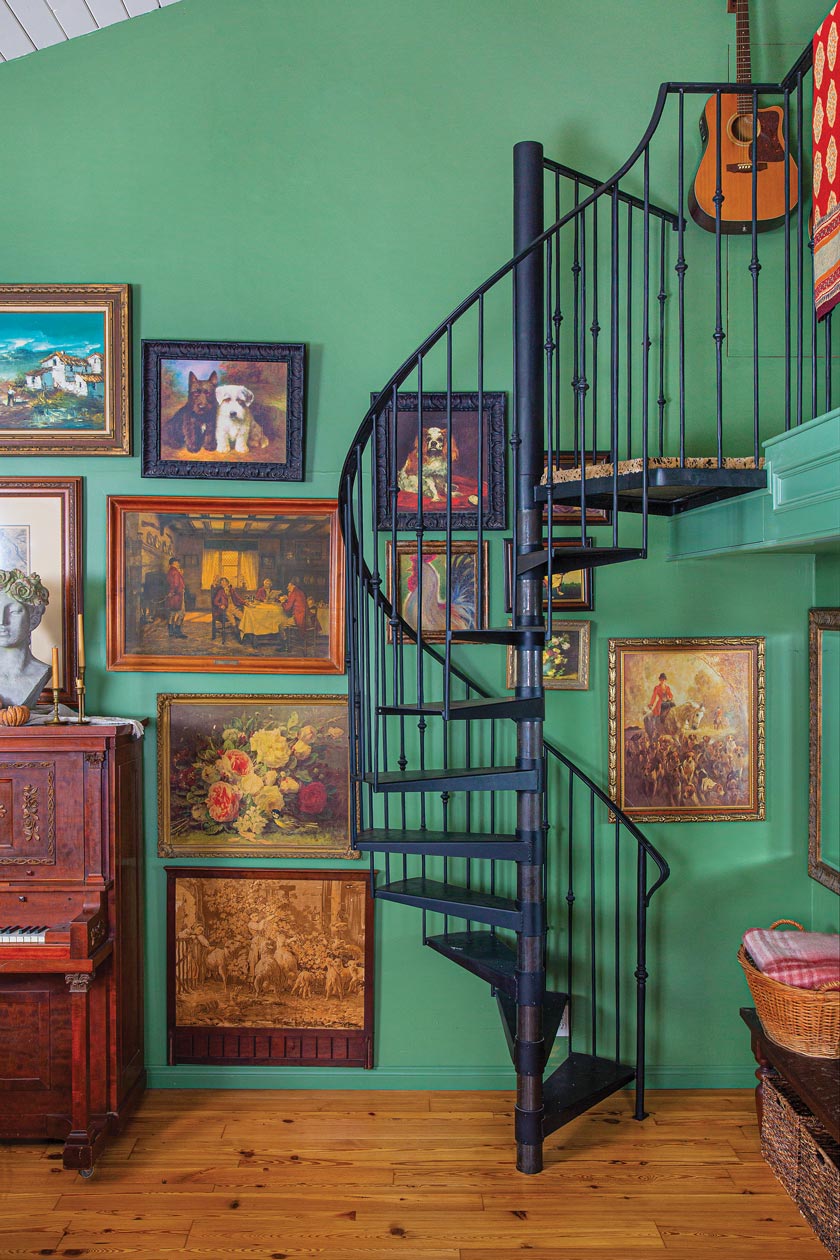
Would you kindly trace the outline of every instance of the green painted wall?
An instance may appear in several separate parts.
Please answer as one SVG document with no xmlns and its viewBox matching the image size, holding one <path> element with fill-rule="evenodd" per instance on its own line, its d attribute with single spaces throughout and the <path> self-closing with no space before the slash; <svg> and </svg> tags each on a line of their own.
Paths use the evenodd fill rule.
<svg viewBox="0 0 840 1260">
<path fill-rule="evenodd" d="M 510 149 L 518 139 L 541 138 L 550 154 L 599 173 L 616 167 L 643 132 L 660 78 L 709 78 L 725 72 L 732 25 L 723 3 L 602 0 L 596 8 L 583 0 L 424 0 L 290 3 L 286 0 L 188 0 L 160 12 L 0 67 L 0 146 L 5 174 L 0 191 L 0 275 L 8 282 L 124 280 L 134 284 L 135 437 L 139 430 L 139 338 L 299 340 L 309 343 L 306 479 L 289 494 L 332 496 L 344 450 L 375 388 L 459 299 L 510 254 Z M 687 825 L 651 830 L 673 865 L 673 879 L 654 916 L 651 967 L 655 988 L 650 1056 L 654 1084 L 747 1084 L 749 1057 L 736 1009 L 747 995 L 734 957 L 742 928 L 781 916 L 810 918 L 812 886 L 807 879 L 807 609 L 813 601 L 813 561 L 801 555 L 666 564 L 664 525 L 658 525 L 650 561 L 597 576 L 591 691 L 550 696 L 548 729 L 603 781 L 606 771 L 606 642 L 610 635 L 765 634 L 768 640 L 768 821 L 761 824 Z M 155 853 L 154 726 L 146 750 L 148 1053 L 155 1082 L 503 1085 L 512 1075 L 495 1011 L 481 983 L 421 949 L 416 916 L 390 906 L 378 917 L 377 1073 L 166 1071 L 164 1064 L 163 874 Z M 142 481 L 136 458 L 81 461 L 8 459 L 7 475 L 85 473 L 86 485 L 85 559 L 90 701 L 98 711 L 153 715 L 157 691 L 228 690 L 224 675 L 107 674 L 104 669 L 105 504 L 108 493 L 228 493 L 221 483 Z M 782 71 L 825 10 L 827 0 L 778 1 L 756 12 L 757 74 Z M 343 690 L 343 679 L 282 678 L 289 691 Z M 235 689 L 269 691 L 269 678 L 236 679 Z"/>
</svg>

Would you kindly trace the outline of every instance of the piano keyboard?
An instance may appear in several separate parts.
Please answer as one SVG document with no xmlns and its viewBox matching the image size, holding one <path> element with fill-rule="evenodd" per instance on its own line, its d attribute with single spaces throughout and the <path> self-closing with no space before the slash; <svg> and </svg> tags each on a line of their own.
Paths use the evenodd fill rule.
<svg viewBox="0 0 840 1260">
<path fill-rule="evenodd" d="M 47 925 L 0 925 L 0 944 L 44 944 L 46 939 Z"/>
</svg>

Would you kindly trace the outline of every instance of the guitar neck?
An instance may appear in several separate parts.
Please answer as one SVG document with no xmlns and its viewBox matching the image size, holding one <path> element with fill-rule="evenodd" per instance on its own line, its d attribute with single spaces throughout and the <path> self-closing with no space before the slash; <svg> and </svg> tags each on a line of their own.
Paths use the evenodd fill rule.
<svg viewBox="0 0 840 1260">
<path fill-rule="evenodd" d="M 736 12 L 736 83 L 750 83 L 752 78 L 751 61 L 749 0 L 735 0 Z M 750 93 L 738 95 L 738 114 L 747 114 L 752 112 L 752 97 Z"/>
</svg>

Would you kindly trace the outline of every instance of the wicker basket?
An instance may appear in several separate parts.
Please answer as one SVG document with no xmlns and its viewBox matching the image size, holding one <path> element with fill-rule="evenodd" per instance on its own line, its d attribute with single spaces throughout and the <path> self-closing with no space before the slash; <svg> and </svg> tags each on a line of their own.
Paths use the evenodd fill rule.
<svg viewBox="0 0 840 1260">
<path fill-rule="evenodd" d="M 757 970 L 742 944 L 738 953 L 738 960 L 744 971 L 755 1005 L 758 1017 L 767 1035 L 780 1046 L 811 1057 L 840 1059 L 840 985 L 836 983 L 818 990 L 801 989 L 774 980 Z M 794 921 L 778 920 L 773 926 Z M 792 924 L 801 930 L 801 924 Z"/>
<path fill-rule="evenodd" d="M 800 1169 L 800 1129 L 808 1119 L 814 1120 L 810 1112 L 782 1078 L 774 1075 L 763 1076 L 761 1089 L 762 1117 L 760 1134 L 762 1155 L 793 1200 L 797 1197 Z"/>
<path fill-rule="evenodd" d="M 840 1213 L 837 1208 L 840 1201 L 840 1148 L 814 1118 L 800 1126 L 799 1167 L 795 1199 L 803 1215 L 834 1260 L 840 1260 Z"/>
</svg>

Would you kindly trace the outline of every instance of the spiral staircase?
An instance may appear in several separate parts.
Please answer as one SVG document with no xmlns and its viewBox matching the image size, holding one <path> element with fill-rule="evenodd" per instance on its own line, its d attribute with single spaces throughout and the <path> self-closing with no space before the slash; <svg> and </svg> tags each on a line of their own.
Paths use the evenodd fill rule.
<svg viewBox="0 0 840 1260">
<path fill-rule="evenodd" d="M 691 154 L 686 133 L 686 104 L 736 91 L 757 106 L 769 93 L 784 102 L 786 135 L 803 153 L 808 49 L 781 84 L 662 84 L 650 124 L 632 156 L 605 182 L 544 158 L 540 144 L 525 141 L 514 149 L 514 257 L 459 305 L 403 364 L 372 402 L 345 460 L 338 497 L 346 549 L 347 650 L 352 729 L 353 847 L 370 855 L 373 896 L 421 910 L 423 945 L 487 983 L 497 1002 L 515 1068 L 517 1167 L 526 1174 L 541 1171 L 545 1136 L 613 1092 L 634 1085 L 636 1119 L 643 1120 L 648 909 L 669 875 L 668 863 L 633 822 L 564 751 L 544 737 L 543 651 L 556 617 L 544 594 L 559 573 L 645 560 L 651 514 L 674 514 L 764 486 L 761 441 L 831 406 L 830 318 L 823 330 L 807 319 L 811 271 L 801 175 L 782 227 L 760 250 L 757 210 L 736 247 L 725 239 L 719 176 L 715 232 L 703 233 L 685 220 Z M 490 472 L 498 458 L 485 417 L 491 392 L 502 388 L 512 397 L 509 431 L 512 569 L 509 624 L 489 625 L 479 598 L 489 578 L 499 581 L 499 507 Z M 459 470 L 451 440 L 445 455 L 444 489 L 423 482 L 433 390 L 437 428 L 450 435 L 465 390 L 475 418 L 470 440 L 479 487 L 470 504 L 456 487 Z M 426 573 L 437 564 L 437 581 L 463 569 L 464 541 L 473 565 L 469 616 L 446 596 L 433 617 L 423 596 Z M 759 295 L 778 281 L 784 288 L 784 353 L 777 362 L 765 345 Z M 726 356 L 728 286 L 740 285 L 751 319 L 750 354 Z M 498 672 L 500 646 L 510 653 L 515 684 L 510 695 L 485 682 Z M 686 343 L 698 344 L 704 322 L 708 358 L 686 370 Z M 417 453 L 410 480 L 404 458 L 414 445 Z"/>
</svg>

